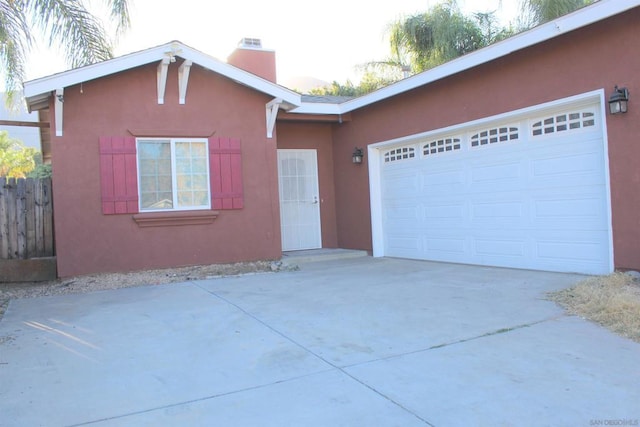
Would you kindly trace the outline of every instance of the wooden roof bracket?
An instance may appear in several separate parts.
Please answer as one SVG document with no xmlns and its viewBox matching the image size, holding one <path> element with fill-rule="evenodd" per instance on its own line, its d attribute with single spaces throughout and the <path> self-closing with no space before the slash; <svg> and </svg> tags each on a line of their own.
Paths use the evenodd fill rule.
<svg viewBox="0 0 640 427">
<path fill-rule="evenodd" d="M 187 89 L 190 70 L 191 64 L 192 66 L 193 61 L 189 60 L 185 60 L 180 66 L 178 72 L 179 99 L 179 104 L 184 105 L 186 102 L 186 95 Z"/>
<path fill-rule="evenodd" d="M 171 61 L 171 57 L 167 56 L 162 59 L 158 65 L 157 72 L 157 88 L 158 104 L 164 104 L 164 100 L 166 85 L 168 71 L 168 67 Z"/>
<path fill-rule="evenodd" d="M 267 134 L 267 138 L 272 138 L 276 120 L 280 106 L 283 104 L 283 100 L 280 98 L 276 98 L 266 104 L 266 120 Z"/>
</svg>

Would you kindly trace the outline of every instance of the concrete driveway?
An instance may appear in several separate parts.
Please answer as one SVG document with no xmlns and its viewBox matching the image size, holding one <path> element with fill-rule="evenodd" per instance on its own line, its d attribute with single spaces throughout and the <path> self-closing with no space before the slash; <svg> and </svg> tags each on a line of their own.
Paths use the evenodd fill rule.
<svg viewBox="0 0 640 427">
<path fill-rule="evenodd" d="M 544 300 L 545 292 L 570 286 L 582 276 L 367 257 L 303 264 L 301 271 L 273 273 L 74 295 L 12 301 L 0 325 L 0 425 L 5 426 L 406 426 L 546 426 L 638 425 L 640 418 L 640 346 L 579 318 L 566 316 L 554 303 Z"/>
</svg>

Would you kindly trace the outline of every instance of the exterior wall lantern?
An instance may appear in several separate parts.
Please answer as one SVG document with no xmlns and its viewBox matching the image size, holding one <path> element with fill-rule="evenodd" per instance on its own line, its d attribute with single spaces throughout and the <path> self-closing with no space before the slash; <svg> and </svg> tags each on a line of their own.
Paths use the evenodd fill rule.
<svg viewBox="0 0 640 427">
<path fill-rule="evenodd" d="M 610 96 L 608 101 L 610 114 L 615 114 L 626 113 L 628 106 L 629 92 L 627 88 L 620 88 L 616 85 L 613 92 Z"/>
<path fill-rule="evenodd" d="M 352 162 L 355 164 L 360 164 L 363 162 L 364 152 L 363 154 L 363 149 L 359 148 L 356 147 L 352 155 Z"/>
</svg>

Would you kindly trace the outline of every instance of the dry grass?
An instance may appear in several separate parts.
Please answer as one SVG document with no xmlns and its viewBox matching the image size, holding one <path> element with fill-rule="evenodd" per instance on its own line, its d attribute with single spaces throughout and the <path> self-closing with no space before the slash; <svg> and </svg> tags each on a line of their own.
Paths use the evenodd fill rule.
<svg viewBox="0 0 640 427">
<path fill-rule="evenodd" d="M 601 276 L 589 278 L 579 283 L 574 287 L 555 292 L 550 294 L 550 299 L 560 304 L 571 314 L 576 315 L 595 322 L 618 334 L 640 343 L 640 282 L 630 275 L 618 272 L 607 276 Z"/>
</svg>

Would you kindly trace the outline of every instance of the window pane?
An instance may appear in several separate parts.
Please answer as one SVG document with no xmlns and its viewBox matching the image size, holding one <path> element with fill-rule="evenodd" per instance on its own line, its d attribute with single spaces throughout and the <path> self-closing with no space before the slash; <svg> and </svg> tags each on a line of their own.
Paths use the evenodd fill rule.
<svg viewBox="0 0 640 427">
<path fill-rule="evenodd" d="M 194 199 L 194 205 L 207 205 L 208 203 L 209 198 L 208 193 L 205 188 L 205 190 L 203 191 L 196 191 L 193 193 Z"/>
<path fill-rule="evenodd" d="M 178 159 L 183 158 L 190 158 L 192 154 L 191 153 L 191 142 L 176 142 L 175 147 L 176 158 Z"/>
<path fill-rule="evenodd" d="M 195 158 L 201 158 L 206 159 L 207 155 L 206 144 L 204 143 L 199 142 L 197 143 L 192 143 L 191 146 L 192 156 Z"/>
<path fill-rule="evenodd" d="M 177 183 L 177 190 L 180 191 L 189 190 L 192 188 L 191 183 L 191 175 L 188 175 L 182 174 L 177 176 L 176 185 Z"/>
<path fill-rule="evenodd" d="M 175 150 L 176 154 L 177 194 L 179 207 L 198 207 L 209 205 L 208 186 L 207 163 L 207 154 L 206 143 L 202 142 L 176 142 L 176 146 Z M 199 195 L 204 191 L 204 196 Z"/>
<path fill-rule="evenodd" d="M 170 193 L 172 186 L 172 179 L 171 175 L 159 175 L 157 179 L 159 189 L 163 189 L 161 190 L 166 191 L 168 190 Z"/>
<path fill-rule="evenodd" d="M 178 191 L 178 201 L 179 205 L 184 206 L 192 206 L 193 204 L 193 196 L 191 191 Z"/>
<path fill-rule="evenodd" d="M 207 190 L 208 180 L 208 176 L 205 174 L 200 174 L 198 175 L 193 175 L 192 178 L 192 185 L 194 190 L 202 190 L 206 191 Z"/>
<path fill-rule="evenodd" d="M 140 180 L 141 206 L 141 210 L 165 209 L 169 209 L 173 207 L 172 195 L 171 168 L 171 149 L 169 141 L 139 141 L 138 147 Z"/>
<path fill-rule="evenodd" d="M 158 180 L 153 176 L 141 176 L 140 184 L 142 188 L 146 190 L 145 192 L 157 192 L 158 190 Z"/>
<path fill-rule="evenodd" d="M 186 158 L 177 158 L 176 163 L 176 172 L 177 174 L 181 174 L 190 173 L 191 171 L 191 164 L 190 159 Z"/>
<path fill-rule="evenodd" d="M 153 194 L 149 193 L 143 193 L 141 196 L 141 205 L 143 206 L 147 206 L 147 207 L 151 205 L 156 201 L 155 197 L 153 197 Z"/>
<path fill-rule="evenodd" d="M 205 174 L 206 174 L 207 170 L 207 165 L 206 158 L 200 159 L 201 158 L 197 158 L 192 161 L 191 168 L 192 173 Z"/>
<path fill-rule="evenodd" d="M 138 148 L 138 155 L 142 158 L 157 158 L 161 152 L 165 152 L 168 156 L 170 149 L 170 140 L 150 140 L 148 141 L 139 141 Z"/>
<path fill-rule="evenodd" d="M 208 207 L 210 203 L 208 166 L 207 157 L 207 143 L 203 141 L 191 141 L 157 140 L 147 139 L 138 141 L 138 155 L 141 210 L 167 210 L 185 208 L 195 208 Z"/>
<path fill-rule="evenodd" d="M 173 196 L 171 192 L 162 192 L 164 193 L 159 193 L 159 199 L 152 207 L 152 209 L 169 209 L 173 208 L 173 199 L 172 201 Z"/>
</svg>

